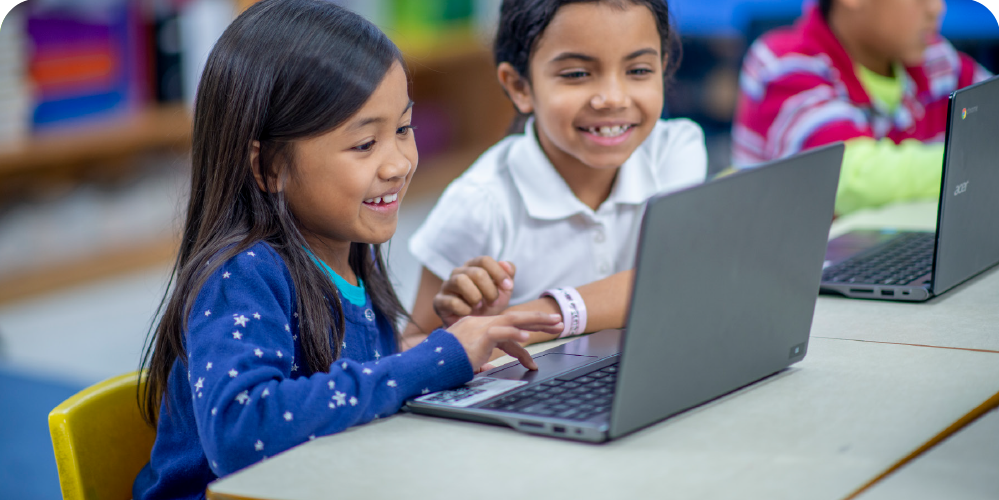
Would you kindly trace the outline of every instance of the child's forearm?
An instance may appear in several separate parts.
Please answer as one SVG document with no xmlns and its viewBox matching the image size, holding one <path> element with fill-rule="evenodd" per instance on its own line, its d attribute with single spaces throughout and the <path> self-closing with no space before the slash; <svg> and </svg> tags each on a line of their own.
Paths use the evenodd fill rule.
<svg viewBox="0 0 999 500">
<path fill-rule="evenodd" d="M 895 145 L 890 139 L 877 140 L 866 138 L 856 138 L 846 142 L 847 148 L 844 156 L 836 202 L 836 214 L 843 215 L 859 209 L 875 207 L 895 202 L 919 199 L 933 199 L 939 196 L 942 163 L 944 148 L 943 144 L 925 144 L 911 139 Z"/>
<path fill-rule="evenodd" d="M 587 313 L 586 332 L 593 332 L 605 329 L 621 328 L 625 326 L 634 274 L 634 270 L 627 270 L 597 281 L 576 288 L 586 305 Z M 544 297 L 511 307 L 510 310 L 538 311 L 559 314 L 560 310 L 556 301 L 550 297 Z M 556 336 L 539 332 L 532 332 L 526 344 L 531 344 L 554 339 Z"/>
</svg>

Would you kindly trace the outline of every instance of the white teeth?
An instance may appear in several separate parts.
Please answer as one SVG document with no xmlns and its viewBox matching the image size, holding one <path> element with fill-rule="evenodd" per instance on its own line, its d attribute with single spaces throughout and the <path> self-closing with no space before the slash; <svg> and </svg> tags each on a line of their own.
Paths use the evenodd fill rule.
<svg viewBox="0 0 999 500">
<path fill-rule="evenodd" d="M 395 194 L 387 195 L 383 197 L 377 197 L 369 199 L 364 200 L 364 203 L 373 204 L 382 204 L 382 203 L 386 204 L 394 202 L 398 199 L 398 193 Z"/>
<path fill-rule="evenodd" d="M 629 125 L 616 125 L 614 126 L 590 127 L 588 130 L 590 133 L 604 137 L 615 137 L 622 134 L 632 127 Z"/>
</svg>

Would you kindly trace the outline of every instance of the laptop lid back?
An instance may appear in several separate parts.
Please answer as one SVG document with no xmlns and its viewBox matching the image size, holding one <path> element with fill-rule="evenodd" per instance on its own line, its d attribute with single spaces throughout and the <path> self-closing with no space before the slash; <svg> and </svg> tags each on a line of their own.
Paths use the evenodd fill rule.
<svg viewBox="0 0 999 500">
<path fill-rule="evenodd" d="M 636 275 L 611 418 L 610 437 L 617 437 L 707 401 L 783 369 L 805 355 L 831 221 L 844 145 L 835 144 L 648 201 L 641 231 Z"/>
<path fill-rule="evenodd" d="M 942 187 L 941 192 L 932 291 L 938 295 L 999 262 L 999 161 L 999 76 L 957 91 L 950 97 Z"/>
</svg>

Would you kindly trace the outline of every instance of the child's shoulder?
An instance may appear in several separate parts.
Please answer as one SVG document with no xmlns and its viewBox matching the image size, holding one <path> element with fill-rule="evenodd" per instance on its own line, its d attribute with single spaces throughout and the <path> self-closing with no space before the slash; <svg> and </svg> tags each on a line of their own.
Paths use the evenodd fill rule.
<svg viewBox="0 0 999 500">
<path fill-rule="evenodd" d="M 685 138 L 689 137 L 700 138 L 704 135 L 703 130 L 699 124 L 688 118 L 671 118 L 669 119 L 660 119 L 656 121 L 653 131 L 650 137 L 658 137 Z"/>
<path fill-rule="evenodd" d="M 704 131 L 696 122 L 686 118 L 673 118 L 671 119 L 659 119 L 655 124 L 652 131 L 640 147 L 646 153 L 655 157 L 660 156 L 670 150 L 678 147 L 699 146 L 703 148 L 704 142 Z"/>
<path fill-rule="evenodd" d="M 227 280 L 234 279 L 233 283 L 246 280 L 255 281 L 278 281 L 291 282 L 290 272 L 283 258 L 272 245 L 263 241 L 257 241 L 233 254 L 237 244 L 228 246 L 218 252 L 206 263 L 212 274 L 208 280 Z M 213 265 L 217 259 L 225 259 L 223 262 Z"/>
<path fill-rule="evenodd" d="M 473 200 L 484 203 L 494 201 L 498 194 L 508 189 L 514 188 L 510 171 L 512 158 L 518 155 L 517 150 L 522 149 L 523 143 L 530 140 L 530 136 L 523 134 L 515 134 L 506 137 L 485 151 L 462 174 L 449 184 L 442 197 Z"/>
</svg>

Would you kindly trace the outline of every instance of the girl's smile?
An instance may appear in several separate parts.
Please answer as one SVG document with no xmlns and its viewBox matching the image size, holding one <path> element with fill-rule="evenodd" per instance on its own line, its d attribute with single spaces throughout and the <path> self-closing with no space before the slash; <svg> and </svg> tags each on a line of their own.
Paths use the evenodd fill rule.
<svg viewBox="0 0 999 500">
<path fill-rule="evenodd" d="M 399 206 L 399 191 L 402 189 L 393 189 L 392 191 L 376 197 L 365 199 L 363 203 L 365 207 L 378 213 L 387 214 L 385 215 L 397 213 Z"/>
<path fill-rule="evenodd" d="M 650 134 L 661 114 L 664 98 L 663 70 L 665 62 L 660 49 L 661 39 L 653 13 L 647 7 L 630 3 L 586 2 L 563 5 L 558 11 L 539 39 L 530 59 L 528 75 L 520 75 L 507 63 L 499 64 L 499 78 L 520 112 L 534 114 L 537 135 L 543 149 L 557 171 L 572 184 L 571 177 L 592 176 L 587 169 L 612 170 L 620 167 Z M 614 171 L 599 174 L 612 179 Z"/>
<path fill-rule="evenodd" d="M 577 128 L 587 140 L 600 147 L 610 147 L 619 146 L 628 142 L 635 130 L 636 125 L 629 123 L 605 123 L 603 124 L 580 127 Z"/>
<path fill-rule="evenodd" d="M 302 233 L 317 256 L 346 278 L 352 275 L 347 264 L 350 243 L 383 244 L 393 236 L 397 224 L 399 207 L 418 162 L 418 156 L 411 124 L 412 103 L 409 99 L 406 75 L 401 65 L 396 62 L 388 71 L 383 80 L 360 109 L 342 125 L 317 137 L 300 140 L 295 145 L 294 160 L 284 189 L 290 208 L 299 222 Z"/>
</svg>

